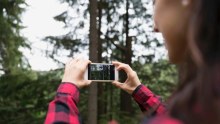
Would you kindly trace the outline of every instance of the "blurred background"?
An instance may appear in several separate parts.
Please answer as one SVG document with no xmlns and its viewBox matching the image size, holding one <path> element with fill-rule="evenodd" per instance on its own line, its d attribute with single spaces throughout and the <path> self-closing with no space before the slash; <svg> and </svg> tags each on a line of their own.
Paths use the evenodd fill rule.
<svg viewBox="0 0 220 124">
<path fill-rule="evenodd" d="M 137 73 L 142 83 L 149 87 L 154 93 L 160 95 L 165 102 L 173 91 L 177 81 L 176 67 L 168 63 L 166 51 L 163 45 L 163 40 L 160 34 L 153 32 L 153 6 L 151 0 L 0 0 L 0 123 L 9 124 L 38 124 L 43 123 L 46 115 L 48 104 L 55 96 L 55 92 L 61 81 L 64 67 L 67 60 L 72 57 L 83 56 L 95 62 L 111 63 L 114 60 L 120 61 L 129 64 Z M 114 119 L 121 124 L 139 124 L 143 116 L 138 106 L 132 99 L 130 95 L 116 88 L 109 83 L 93 83 L 92 86 L 80 90 L 81 94 L 79 103 L 80 117 L 84 124 L 106 124 Z M 120 80 L 122 81 L 126 79 L 125 75 L 121 73 Z"/>
</svg>

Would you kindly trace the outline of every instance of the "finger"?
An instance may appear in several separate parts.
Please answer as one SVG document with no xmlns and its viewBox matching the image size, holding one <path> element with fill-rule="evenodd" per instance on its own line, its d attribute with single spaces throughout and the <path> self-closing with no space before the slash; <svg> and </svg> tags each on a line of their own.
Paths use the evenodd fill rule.
<svg viewBox="0 0 220 124">
<path fill-rule="evenodd" d="M 85 84 L 87 85 L 85 86 L 88 86 L 93 82 L 90 80 L 86 80 Z"/>
<path fill-rule="evenodd" d="M 127 65 L 127 64 L 115 61 L 112 61 L 112 64 L 115 65 L 115 66 L 118 71 L 122 69 L 124 68 L 120 68 L 120 66 L 124 66 Z"/>
<path fill-rule="evenodd" d="M 69 69 L 73 67 L 75 65 L 76 61 L 77 60 L 73 59 L 71 60 L 70 61 L 70 62 L 66 64 L 66 67 L 70 68 Z"/>
<path fill-rule="evenodd" d="M 79 55 L 78 54 L 75 58 L 75 63 L 77 64 L 81 62 L 81 61 L 85 59 L 81 56 Z"/>
<path fill-rule="evenodd" d="M 85 71 L 89 63 L 91 63 L 91 61 L 89 60 L 84 60 L 82 59 L 77 62 L 77 66 L 81 68 L 83 72 Z"/>
<path fill-rule="evenodd" d="M 80 59 L 78 59 L 77 62 L 78 65 L 80 65 L 86 60 Z"/>
<path fill-rule="evenodd" d="M 84 57 L 80 55 L 81 56 L 77 56 L 76 58 L 78 61 L 76 62 L 80 62 L 86 59 Z"/>
<path fill-rule="evenodd" d="M 69 59 L 68 58 L 68 62 L 67 60 L 66 65 L 71 63 L 72 60 L 73 62 L 73 58 Z"/>
<path fill-rule="evenodd" d="M 131 67 L 129 65 L 125 64 L 122 64 L 118 66 L 117 69 L 118 70 L 123 70 L 128 74 L 132 73 L 133 71 Z"/>
<path fill-rule="evenodd" d="M 81 60 L 80 62 L 80 66 L 81 65 L 86 68 L 88 65 L 89 64 L 92 62 L 89 60 Z"/>
<path fill-rule="evenodd" d="M 77 63 L 81 60 L 78 58 L 77 58 L 75 59 L 75 63 Z"/>
<path fill-rule="evenodd" d="M 75 58 L 80 59 L 84 59 L 84 58 L 83 54 L 78 54 L 80 55 L 76 55 Z"/>
<path fill-rule="evenodd" d="M 85 62 L 87 65 L 91 63 L 93 63 L 89 60 L 85 60 Z"/>
<path fill-rule="evenodd" d="M 74 65 L 75 61 L 73 58 L 71 59 L 66 63 L 65 68 L 65 69 L 69 69 Z"/>
<path fill-rule="evenodd" d="M 70 63 L 73 64 L 77 63 L 78 59 L 77 58 L 73 58 Z"/>
<path fill-rule="evenodd" d="M 112 64 L 116 66 L 118 66 L 123 64 L 125 64 L 120 62 L 114 61 L 112 61 Z"/>
<path fill-rule="evenodd" d="M 112 84 L 117 87 L 121 89 L 123 89 L 123 85 L 125 84 L 117 81 L 113 81 Z"/>
</svg>

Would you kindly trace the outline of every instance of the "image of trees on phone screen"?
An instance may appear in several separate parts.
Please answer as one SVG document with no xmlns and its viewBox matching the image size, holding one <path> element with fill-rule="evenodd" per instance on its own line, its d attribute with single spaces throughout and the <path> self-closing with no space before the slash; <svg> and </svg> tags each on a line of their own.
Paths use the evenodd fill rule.
<svg viewBox="0 0 220 124">
<path fill-rule="evenodd" d="M 91 80 L 115 80 L 115 69 L 114 65 L 106 64 L 90 64 L 88 70 L 89 74 L 88 72 L 88 79 Z"/>
</svg>

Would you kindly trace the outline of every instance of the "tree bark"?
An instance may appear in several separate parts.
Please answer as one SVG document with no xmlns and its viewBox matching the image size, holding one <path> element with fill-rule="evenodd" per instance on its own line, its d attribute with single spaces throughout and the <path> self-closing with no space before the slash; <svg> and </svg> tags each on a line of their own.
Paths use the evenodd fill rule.
<svg viewBox="0 0 220 124">
<path fill-rule="evenodd" d="M 106 114 L 106 110 L 107 102 L 105 100 L 105 96 L 103 95 L 104 93 L 104 88 L 105 84 L 103 83 L 98 83 L 98 120 L 100 119 L 102 115 Z M 99 0 L 98 5 L 98 17 L 99 21 L 98 22 L 98 62 L 102 62 L 102 41 L 101 37 L 102 33 L 101 31 L 102 23 L 102 0 Z M 99 122 L 97 123 L 99 124 Z"/>
<path fill-rule="evenodd" d="M 97 23 L 96 19 L 97 17 L 97 0 L 90 0 L 89 8 L 90 16 L 90 28 L 89 41 L 90 39 L 89 46 L 89 57 L 92 62 L 98 62 L 98 40 Z M 97 124 L 97 111 L 98 113 L 97 106 L 97 100 L 98 102 L 97 95 L 97 83 L 92 83 L 89 88 L 89 93 L 88 110 L 88 123 L 91 124 Z"/>
<path fill-rule="evenodd" d="M 125 46 L 126 50 L 124 52 L 123 50 L 124 56 L 124 63 L 129 64 L 131 67 L 132 55 L 132 42 L 131 44 L 132 40 L 130 36 L 129 38 L 129 12 L 128 14 L 129 6 L 129 2 L 130 1 L 126 0 L 126 12 L 125 23 L 126 43 L 126 48 Z M 121 103 L 120 107 L 121 111 L 126 113 L 128 114 L 132 114 L 133 110 L 132 112 L 132 103 L 131 96 L 127 93 L 123 91 L 121 91 L 120 98 Z M 121 74 L 123 75 L 121 76 L 123 81 L 125 81 L 127 77 L 125 74 Z"/>
</svg>

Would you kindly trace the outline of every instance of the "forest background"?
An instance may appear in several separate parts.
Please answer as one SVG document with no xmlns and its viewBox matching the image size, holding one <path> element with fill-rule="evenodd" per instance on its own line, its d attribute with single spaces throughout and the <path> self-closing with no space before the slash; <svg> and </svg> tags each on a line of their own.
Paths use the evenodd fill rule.
<svg viewBox="0 0 220 124">
<path fill-rule="evenodd" d="M 177 82 L 177 75 L 176 67 L 168 63 L 164 49 L 163 42 L 153 31 L 152 10 L 152 0 L 59 0 L 60 4 L 65 4 L 69 7 L 53 18 L 64 25 L 65 33 L 61 35 L 53 36 L 47 36 L 42 38 L 42 42 L 46 43 L 49 47 L 43 50 L 45 57 L 50 58 L 57 63 L 57 68 L 52 70 L 44 71 L 35 70 L 31 66 L 27 57 L 25 57 L 24 49 L 29 50 L 33 49 L 31 42 L 21 34 L 21 30 L 25 28 L 22 24 L 22 14 L 29 7 L 25 0 L 1 0 L 0 3 L 0 92 L 0 123 L 15 124 L 26 124 L 30 123 L 35 124 L 43 123 L 46 115 L 48 104 L 55 97 L 55 92 L 61 81 L 65 62 L 61 61 L 61 58 L 70 58 L 82 53 L 88 56 L 92 62 L 98 62 L 109 63 L 113 60 L 121 61 L 130 65 L 137 73 L 142 83 L 149 87 L 154 93 L 160 95 L 165 102 L 172 93 Z M 105 124 L 111 120 L 116 120 L 122 124 L 138 124 L 144 116 L 130 95 L 116 88 L 109 83 L 97 83 L 93 82 L 91 86 L 80 90 L 81 93 L 79 106 L 80 112 L 80 117 L 85 124 Z M 126 79 L 126 75 L 121 72 L 120 77 L 121 82 Z"/>
</svg>

